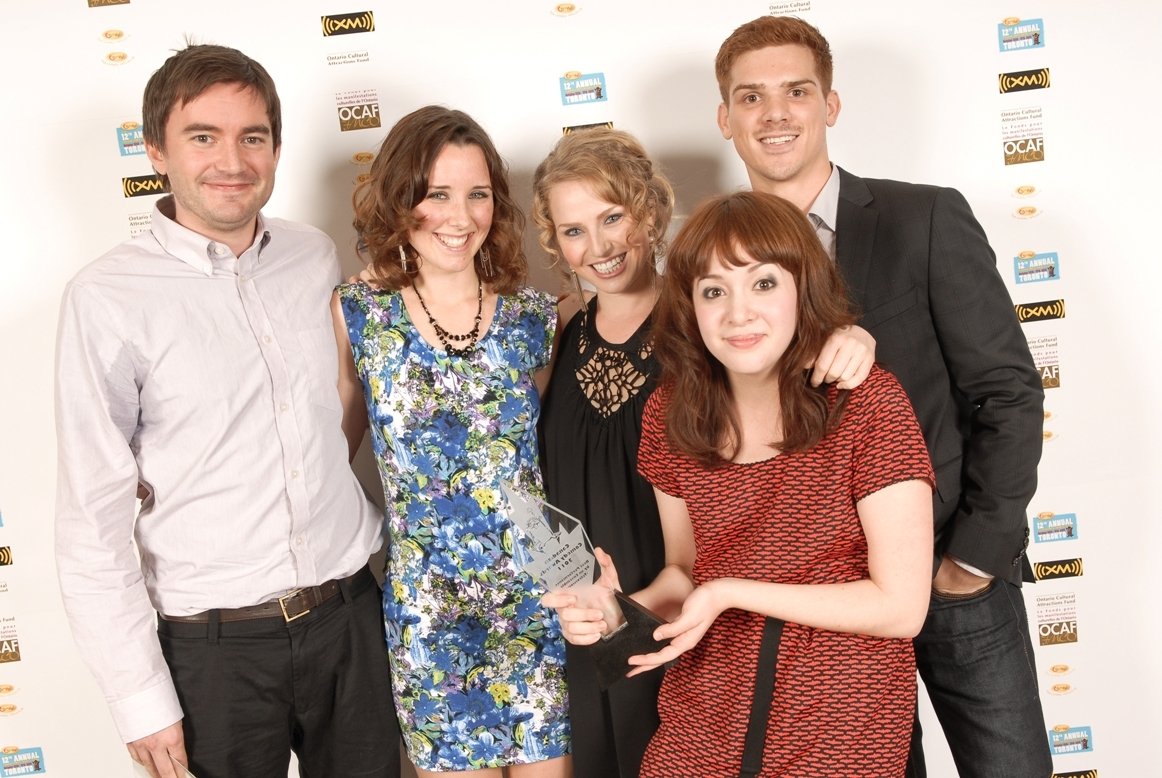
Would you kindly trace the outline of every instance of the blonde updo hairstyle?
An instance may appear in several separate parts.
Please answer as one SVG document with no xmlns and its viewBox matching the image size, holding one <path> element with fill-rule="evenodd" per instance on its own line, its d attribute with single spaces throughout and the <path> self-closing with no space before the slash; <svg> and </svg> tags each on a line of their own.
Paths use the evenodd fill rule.
<svg viewBox="0 0 1162 778">
<path fill-rule="evenodd" d="M 553 264 L 566 280 L 570 269 L 563 263 L 549 206 L 549 195 L 552 187 L 565 182 L 578 181 L 588 184 L 596 196 L 607 202 L 625 207 L 629 216 L 639 225 L 649 225 L 647 235 L 656 258 L 665 252 L 663 239 L 673 213 L 674 194 L 670 183 L 658 170 L 638 140 L 627 132 L 606 128 L 589 128 L 564 135 L 534 173 L 532 218 L 538 229 L 538 243 L 553 259 Z"/>
</svg>

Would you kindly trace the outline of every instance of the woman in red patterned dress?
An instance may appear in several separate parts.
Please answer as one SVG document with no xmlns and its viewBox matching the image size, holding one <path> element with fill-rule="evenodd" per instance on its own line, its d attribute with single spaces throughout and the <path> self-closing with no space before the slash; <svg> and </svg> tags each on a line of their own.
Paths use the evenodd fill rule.
<svg viewBox="0 0 1162 778">
<path fill-rule="evenodd" d="M 738 776 L 755 693 L 756 670 L 765 624 L 775 627 L 774 687 L 755 770 L 763 776 L 810 777 L 903 775 L 915 705 L 915 672 L 911 640 L 925 619 L 931 574 L 931 466 L 911 405 L 893 376 L 877 366 L 855 390 L 811 387 L 804 370 L 832 331 L 853 321 L 838 274 L 802 211 L 774 196 L 746 191 L 713 199 L 694 212 L 671 244 L 655 330 L 655 348 L 663 367 L 663 384 L 646 405 L 638 468 L 654 486 L 665 536 L 666 568 L 633 599 L 672 621 L 654 632 L 667 648 L 629 660 L 637 673 L 677 659 L 665 677 L 659 699 L 660 726 L 646 753 L 642 776 Z M 611 629 L 598 612 L 573 605 L 559 606 L 564 632 L 570 641 L 587 645 Z M 607 583 L 617 587 L 613 562 L 601 553 Z"/>
</svg>

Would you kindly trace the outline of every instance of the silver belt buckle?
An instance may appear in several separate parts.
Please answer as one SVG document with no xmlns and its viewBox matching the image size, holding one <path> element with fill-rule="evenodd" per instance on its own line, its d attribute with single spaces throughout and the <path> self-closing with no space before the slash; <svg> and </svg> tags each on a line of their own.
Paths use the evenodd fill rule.
<svg viewBox="0 0 1162 778">
<path fill-rule="evenodd" d="M 292 591 L 278 598 L 278 600 L 285 622 L 289 623 L 311 612 L 310 607 L 292 616 L 288 614 L 286 606 L 286 600 L 302 593 L 303 589 L 299 588 Z"/>
</svg>

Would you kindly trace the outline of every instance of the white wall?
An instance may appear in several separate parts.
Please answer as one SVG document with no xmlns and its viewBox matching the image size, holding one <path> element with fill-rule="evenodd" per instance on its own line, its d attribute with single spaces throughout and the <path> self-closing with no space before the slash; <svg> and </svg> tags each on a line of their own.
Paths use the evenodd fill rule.
<svg viewBox="0 0 1162 778">
<path fill-rule="evenodd" d="M 829 37 L 836 55 L 835 85 L 845 106 L 831 137 L 832 158 L 855 173 L 955 185 L 967 195 L 996 247 L 1000 269 L 1017 303 L 1065 299 L 1066 318 L 1024 325 L 1029 338 L 1057 338 L 1062 386 L 1047 391 L 1048 431 L 1038 493 L 1029 511 L 1077 514 L 1079 540 L 1030 545 L 1033 562 L 1083 558 L 1085 574 L 1026 587 L 1031 619 L 1037 620 L 1036 596 L 1075 595 L 1078 642 L 1037 648 L 1043 687 L 1068 682 L 1070 693 L 1043 695 L 1048 724 L 1091 728 L 1093 751 L 1056 757 L 1058 772 L 1095 769 L 1112 776 L 1148 773 L 1149 738 L 1161 722 L 1155 708 L 1162 686 L 1156 655 L 1161 631 L 1149 614 L 1150 570 L 1161 546 L 1148 487 L 1158 483 L 1162 423 L 1155 403 L 1158 265 L 1149 232 L 1158 200 L 1149 193 L 1162 168 L 1152 133 L 1160 117 L 1154 96 L 1162 74 L 1156 34 L 1162 13 L 1146 2 L 1073 0 L 936 4 L 912 0 L 807 0 L 798 3 L 685 0 L 582 0 L 573 16 L 555 15 L 555 2 L 319 2 L 142 0 L 91 9 L 84 0 L 4 1 L 5 70 L 0 89 L 8 141 L 0 152 L 0 222 L 6 242 L 0 281 L 0 545 L 10 549 L 11 564 L 0 566 L 0 640 L 19 639 L 20 661 L 0 662 L 0 707 L 0 731 L 0 749 L 41 749 L 49 776 L 132 774 L 96 687 L 74 650 L 59 604 L 51 550 L 55 468 L 52 410 L 52 356 L 59 294 L 68 276 L 129 233 L 130 214 L 149 212 L 154 197 L 123 198 L 120 179 L 150 172 L 144 156 L 121 157 L 114 130 L 125 121 L 140 121 L 140 97 L 147 76 L 186 39 L 236 46 L 267 65 L 284 101 L 284 149 L 270 213 L 315 224 L 332 233 L 355 270 L 349 212 L 356 152 L 374 150 L 395 118 L 435 101 L 469 111 L 488 129 L 511 164 L 515 191 L 526 204 L 532 170 L 566 125 L 608 121 L 639 136 L 676 182 L 682 214 L 703 196 L 745 184 L 744 170 L 713 124 L 718 99 L 711 64 L 719 43 L 735 26 L 762 13 L 794 6 Z M 1046 161 L 1005 167 L 1001 154 L 1001 111 L 1030 105 L 1042 108 Z M 384 127 L 339 133 L 335 94 L 351 90 L 375 90 Z M 1000 54 L 996 24 L 1009 16 L 1045 20 L 1045 47 Z M 1011 258 L 1025 249 L 1060 254 L 1061 280 L 1017 286 Z M 557 79 L 567 71 L 605 74 L 606 102 L 562 106 Z M 1052 70 L 1052 88 L 999 95 L 997 73 L 1044 68 Z M 374 11 L 375 32 L 323 37 L 320 15 Z M 926 720 L 931 775 L 954 775 L 933 720 Z M 538 284 L 552 283 L 530 233 L 527 241 Z M 365 63 L 333 65 L 326 57 L 344 52 L 366 53 Z M 1013 210 L 1031 203 L 1041 211 L 1035 219 L 1014 219 Z M 1012 194 L 1022 184 L 1037 189 L 1029 201 Z M 121 65 L 107 63 L 112 51 L 129 55 Z M 1068 676 L 1051 676 L 1052 665 L 1068 665 Z"/>
</svg>

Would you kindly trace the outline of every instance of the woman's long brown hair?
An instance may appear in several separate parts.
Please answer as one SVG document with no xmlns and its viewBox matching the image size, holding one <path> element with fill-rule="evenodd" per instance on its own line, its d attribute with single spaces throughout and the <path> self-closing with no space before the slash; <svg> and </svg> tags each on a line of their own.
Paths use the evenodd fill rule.
<svg viewBox="0 0 1162 778">
<path fill-rule="evenodd" d="M 737 417 L 725 368 L 707 349 L 699 331 L 693 304 L 694 283 L 716 262 L 738 267 L 753 261 L 778 264 L 794 278 L 797 292 L 796 328 L 790 344 L 776 366 L 783 437 L 769 445 L 787 453 L 812 448 L 839 420 L 847 392 L 829 404 L 826 387 L 814 388 L 808 384 L 809 368 L 833 331 L 856 321 L 841 279 L 805 215 L 792 204 L 771 194 L 740 192 L 707 200 L 688 218 L 670 246 L 654 332 L 654 346 L 662 368 L 662 381 L 670 385 L 672 393 L 666 420 L 667 437 L 675 449 L 710 465 L 734 459 L 741 443 L 741 420 Z"/>
</svg>

